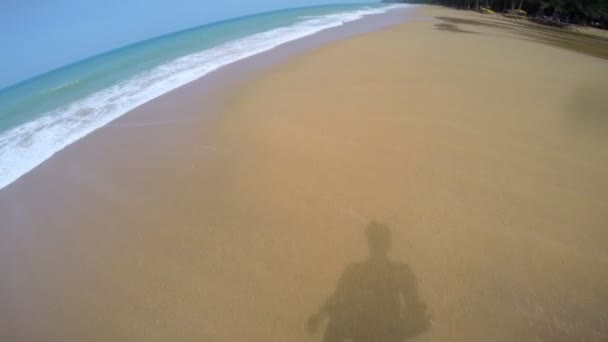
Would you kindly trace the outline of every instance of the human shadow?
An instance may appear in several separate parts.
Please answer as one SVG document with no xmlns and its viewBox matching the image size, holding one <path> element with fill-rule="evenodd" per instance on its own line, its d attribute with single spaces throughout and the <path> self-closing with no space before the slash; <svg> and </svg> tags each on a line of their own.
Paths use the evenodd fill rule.
<svg viewBox="0 0 608 342">
<path fill-rule="evenodd" d="M 367 227 L 365 231 L 369 249 L 369 258 L 361 262 L 354 262 L 347 266 L 340 278 L 335 291 L 308 321 L 309 332 L 314 333 L 325 319 L 328 319 L 323 339 L 324 342 L 339 342 L 343 341 L 364 342 L 393 342 L 404 341 L 419 335 L 430 329 L 430 319 L 425 305 L 419 297 L 416 278 L 408 265 L 400 262 L 390 260 L 388 254 L 391 247 L 391 232 L 388 225 L 372 222 Z"/>
</svg>

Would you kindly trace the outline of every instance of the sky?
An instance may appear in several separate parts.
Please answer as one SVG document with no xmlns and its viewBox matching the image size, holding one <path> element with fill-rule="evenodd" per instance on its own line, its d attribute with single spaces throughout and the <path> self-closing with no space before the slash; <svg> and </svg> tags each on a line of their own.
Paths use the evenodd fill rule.
<svg viewBox="0 0 608 342">
<path fill-rule="evenodd" d="M 375 2 L 371 0 L 197 0 L 0 0 L 0 89 L 71 63 L 123 46 L 160 35 L 225 19 L 280 9 L 334 3 Z"/>
</svg>

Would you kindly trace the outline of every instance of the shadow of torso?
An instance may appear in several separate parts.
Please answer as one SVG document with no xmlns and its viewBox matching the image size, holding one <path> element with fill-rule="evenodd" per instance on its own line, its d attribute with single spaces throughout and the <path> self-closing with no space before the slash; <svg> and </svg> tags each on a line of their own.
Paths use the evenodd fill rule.
<svg viewBox="0 0 608 342">
<path fill-rule="evenodd" d="M 418 297 L 416 279 L 410 267 L 406 264 L 383 259 L 377 260 L 369 259 L 365 261 L 350 264 L 343 273 L 334 294 L 329 298 L 327 304 L 330 315 L 328 324 L 326 328 L 324 340 L 328 342 L 350 340 L 355 342 L 374 341 L 390 342 L 403 341 L 418 335 L 427 330 L 429 326 L 429 322 L 425 306 Z"/>
</svg>

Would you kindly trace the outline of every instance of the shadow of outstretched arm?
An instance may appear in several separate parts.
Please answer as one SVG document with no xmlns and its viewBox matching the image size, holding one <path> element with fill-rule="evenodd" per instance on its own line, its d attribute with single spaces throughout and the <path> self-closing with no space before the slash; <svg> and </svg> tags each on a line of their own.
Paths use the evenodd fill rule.
<svg viewBox="0 0 608 342">
<path fill-rule="evenodd" d="M 327 299 L 317 312 L 310 316 L 307 326 L 309 333 L 315 333 L 318 329 L 319 325 L 327 318 L 335 315 L 339 309 L 341 305 L 348 301 L 348 289 L 353 280 L 352 277 L 352 264 L 342 273 L 335 290 L 332 295 L 327 298 Z"/>
<path fill-rule="evenodd" d="M 401 317 L 403 326 L 403 340 L 411 339 L 429 330 L 431 323 L 431 317 L 427 310 L 427 307 L 420 298 L 418 290 L 418 283 L 415 276 L 408 265 L 402 264 L 397 267 L 401 269 L 402 276 L 401 291 L 403 301 L 403 305 L 401 313 Z"/>
</svg>

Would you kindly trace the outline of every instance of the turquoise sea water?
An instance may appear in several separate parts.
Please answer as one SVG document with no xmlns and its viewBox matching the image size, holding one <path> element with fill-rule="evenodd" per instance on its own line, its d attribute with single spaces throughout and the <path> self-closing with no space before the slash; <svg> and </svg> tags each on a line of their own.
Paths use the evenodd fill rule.
<svg viewBox="0 0 608 342">
<path fill-rule="evenodd" d="M 363 4 L 314 7 L 286 10 L 234 19 L 197 27 L 148 40 L 102 54 L 45 74 L 0 91 L 0 189 L 11 183 L 63 148 L 138 106 L 180 86 L 199 78 L 220 67 L 270 49 L 287 42 L 373 14 L 380 14 L 400 5 Z"/>
</svg>

